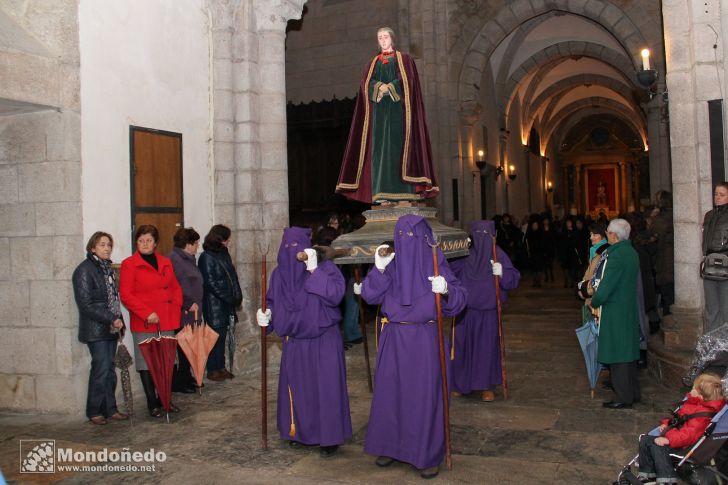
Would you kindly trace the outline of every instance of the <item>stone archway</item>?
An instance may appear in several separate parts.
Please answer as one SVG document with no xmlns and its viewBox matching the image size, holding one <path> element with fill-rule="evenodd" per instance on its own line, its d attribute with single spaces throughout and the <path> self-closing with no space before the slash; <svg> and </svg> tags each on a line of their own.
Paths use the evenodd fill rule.
<svg viewBox="0 0 728 485">
<path fill-rule="evenodd" d="M 624 55 L 614 50 L 596 43 L 577 41 L 568 41 L 550 45 L 532 56 L 521 64 L 510 77 L 505 86 L 498 103 L 500 120 L 506 120 L 514 93 L 520 84 L 534 69 L 538 69 L 543 65 L 565 57 L 590 57 L 605 63 L 623 75 L 625 80 L 629 80 L 635 78 L 636 72 L 630 60 Z"/>
<path fill-rule="evenodd" d="M 569 116 L 582 109 L 597 106 L 600 108 L 619 113 L 624 117 L 630 119 L 636 115 L 634 107 L 629 107 L 621 103 L 608 98 L 600 97 L 591 97 L 576 101 L 564 107 L 542 127 L 542 134 L 541 139 L 542 147 L 547 147 L 551 139 L 551 137 L 561 121 L 566 120 Z M 638 133 L 645 139 L 646 135 L 644 127 L 646 123 L 644 116 L 640 116 L 641 126 L 638 126 Z"/>
<path fill-rule="evenodd" d="M 525 122 L 524 127 L 524 132 L 529 132 L 532 125 L 541 106 L 545 103 L 553 96 L 577 86 L 584 85 L 597 85 L 605 87 L 620 95 L 627 100 L 633 98 L 633 91 L 629 86 L 609 76 L 597 74 L 579 74 L 562 79 L 544 90 L 534 99 L 523 108 L 522 118 Z"/>
<path fill-rule="evenodd" d="M 466 111 L 476 109 L 478 94 L 478 85 L 483 72 L 483 66 L 495 49 L 506 36 L 521 24 L 535 17 L 554 11 L 561 11 L 585 17 L 600 25 L 613 34 L 615 38 L 632 56 L 632 67 L 637 66 L 639 50 L 644 45 L 661 46 L 661 38 L 659 25 L 651 25 L 655 22 L 643 22 L 639 28 L 633 18 L 643 20 L 650 17 L 641 8 L 633 4 L 624 10 L 609 2 L 589 2 L 583 4 L 559 0 L 544 2 L 534 5 L 529 0 L 518 0 L 501 8 L 495 16 L 485 19 L 479 16 L 471 16 L 462 23 L 461 34 L 454 42 L 450 50 L 452 67 L 462 66 L 456 79 L 458 98 L 461 109 Z"/>
</svg>

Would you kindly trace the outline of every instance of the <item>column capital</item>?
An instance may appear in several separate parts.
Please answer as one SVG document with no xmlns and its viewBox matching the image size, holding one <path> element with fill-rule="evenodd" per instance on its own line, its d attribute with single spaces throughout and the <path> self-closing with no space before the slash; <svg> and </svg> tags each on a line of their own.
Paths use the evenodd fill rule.
<svg viewBox="0 0 728 485">
<path fill-rule="evenodd" d="M 257 32 L 274 31 L 284 33 L 288 21 L 294 19 L 299 19 L 302 17 L 303 7 L 307 0 L 254 0 L 254 10 Z"/>
<path fill-rule="evenodd" d="M 211 14 L 212 26 L 214 30 L 219 30 L 232 29 L 234 26 L 235 18 L 235 14 L 238 10 L 241 4 L 241 0 L 206 0 L 206 6 Z"/>
</svg>

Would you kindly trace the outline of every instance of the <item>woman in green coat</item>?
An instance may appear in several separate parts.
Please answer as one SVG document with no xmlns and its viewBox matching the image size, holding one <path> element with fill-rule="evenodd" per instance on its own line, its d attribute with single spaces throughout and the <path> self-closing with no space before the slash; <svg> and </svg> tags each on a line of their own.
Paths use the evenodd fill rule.
<svg viewBox="0 0 728 485">
<path fill-rule="evenodd" d="M 639 268 L 639 258 L 629 239 L 630 227 L 628 222 L 623 219 L 614 219 L 608 224 L 607 237 L 610 245 L 606 253 L 606 261 L 600 283 L 591 301 L 591 306 L 600 311 L 600 327 L 598 343 L 598 362 L 609 365 L 612 384 L 618 400 L 605 402 L 604 407 L 616 409 L 630 408 L 634 402 L 640 400 L 640 390 L 637 374 L 637 361 L 639 357 L 639 328 L 637 290 Z"/>
</svg>

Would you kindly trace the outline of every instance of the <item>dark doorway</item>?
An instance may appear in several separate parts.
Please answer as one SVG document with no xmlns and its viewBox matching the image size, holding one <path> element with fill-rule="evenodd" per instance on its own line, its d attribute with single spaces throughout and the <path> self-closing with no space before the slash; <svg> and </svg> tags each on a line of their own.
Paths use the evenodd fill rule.
<svg viewBox="0 0 728 485">
<path fill-rule="evenodd" d="M 291 225 L 307 226 L 322 223 L 327 213 L 331 212 L 356 214 L 368 209 L 369 205 L 351 201 L 335 193 L 335 189 L 346 144 L 355 104 L 355 99 L 329 100 L 304 104 L 287 104 L 289 208 Z"/>
</svg>

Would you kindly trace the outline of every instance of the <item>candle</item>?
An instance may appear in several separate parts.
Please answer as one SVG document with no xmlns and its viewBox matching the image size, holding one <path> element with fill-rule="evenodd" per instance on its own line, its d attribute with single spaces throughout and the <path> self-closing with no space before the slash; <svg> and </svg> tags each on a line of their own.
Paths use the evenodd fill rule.
<svg viewBox="0 0 728 485">
<path fill-rule="evenodd" d="M 649 49 L 644 48 L 646 49 L 642 49 L 641 53 L 643 65 L 643 70 L 650 70 L 650 64 L 649 57 L 650 53 Z"/>
</svg>

